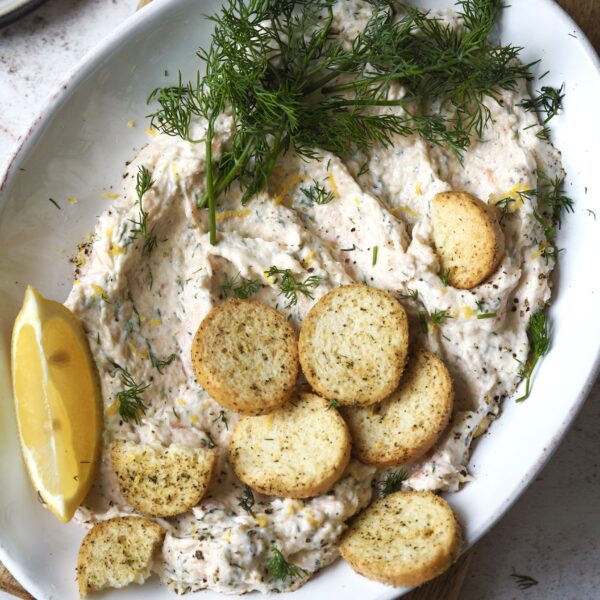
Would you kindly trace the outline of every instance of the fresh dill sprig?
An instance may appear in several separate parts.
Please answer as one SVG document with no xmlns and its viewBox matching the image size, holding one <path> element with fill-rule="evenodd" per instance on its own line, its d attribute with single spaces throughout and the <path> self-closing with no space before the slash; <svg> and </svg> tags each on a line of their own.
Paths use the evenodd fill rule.
<svg viewBox="0 0 600 600">
<path fill-rule="evenodd" d="M 504 219 L 510 212 L 511 207 L 516 200 L 513 196 L 507 196 L 495 202 L 495 206 L 499 207 L 500 213 L 500 223 L 502 223 Z"/>
<path fill-rule="evenodd" d="M 416 305 L 418 312 L 419 325 L 423 334 L 428 334 L 430 330 L 430 325 L 434 327 L 442 326 L 449 319 L 453 318 L 448 309 L 440 310 L 436 310 L 432 313 L 430 313 L 421 299 L 417 290 L 413 289 L 409 289 L 406 293 L 400 294 L 400 298 L 411 301 Z"/>
<path fill-rule="evenodd" d="M 261 286 L 257 280 L 244 279 L 239 273 L 233 278 L 227 276 L 221 288 L 221 291 L 223 298 L 232 297 L 238 299 L 247 299 L 257 293 Z"/>
<path fill-rule="evenodd" d="M 130 234 L 130 243 L 139 238 L 144 238 L 143 250 L 143 254 L 149 255 L 157 244 L 156 236 L 153 230 L 149 232 L 147 222 L 148 218 L 148 214 L 143 207 L 143 196 L 151 189 L 154 184 L 151 173 L 144 165 L 139 165 L 136 180 L 136 191 L 137 197 L 136 202 L 139 212 L 138 218 L 130 220 L 133 224 Z"/>
<path fill-rule="evenodd" d="M 143 164 L 138 167 L 138 172 L 136 178 L 136 192 L 138 200 L 142 198 L 151 188 L 154 184 L 151 173 Z"/>
<path fill-rule="evenodd" d="M 160 374 L 162 374 L 162 369 L 167 366 L 171 364 L 177 357 L 177 355 L 173 353 L 163 359 L 159 359 L 152 351 L 149 351 L 149 356 L 152 366 L 157 369 Z"/>
<path fill-rule="evenodd" d="M 313 179 L 313 184 L 309 187 L 302 187 L 300 190 L 307 200 L 315 204 L 322 205 L 327 204 L 334 200 L 334 193 L 323 186 Z"/>
<path fill-rule="evenodd" d="M 544 171 L 538 169 L 537 173 L 539 180 L 539 187 L 537 194 L 539 203 L 547 206 L 551 211 L 553 219 L 560 229 L 562 225 L 562 220 L 565 213 L 574 212 L 574 203 L 572 199 L 564 193 L 564 187 L 565 178 L 558 176 L 554 178 L 550 178 Z"/>
<path fill-rule="evenodd" d="M 523 202 L 526 200 L 530 200 L 537 195 L 537 191 L 533 188 L 529 189 L 515 191 L 516 198 L 513 194 L 495 202 L 495 205 L 500 209 L 501 213 L 500 222 L 502 222 L 509 213 L 513 212 L 512 208 L 514 203 L 518 201 Z"/>
<path fill-rule="evenodd" d="M 228 430 L 228 421 L 224 411 L 220 410 L 219 414 L 214 420 L 213 418 L 213 422 L 220 421 L 225 425 L 226 430 Z"/>
<path fill-rule="evenodd" d="M 275 266 L 271 266 L 265 273 L 267 277 L 273 278 L 281 290 L 280 293 L 284 295 L 287 301 L 286 309 L 296 305 L 298 300 L 298 292 L 313 300 L 314 296 L 310 290 L 319 286 L 321 281 L 320 277 L 313 275 L 309 276 L 303 281 L 298 281 L 294 276 L 290 269 L 280 269 Z"/>
<path fill-rule="evenodd" d="M 525 400 L 530 396 L 532 375 L 538 362 L 549 350 L 551 340 L 547 318 L 543 311 L 539 310 L 531 316 L 527 328 L 527 333 L 530 343 L 529 355 L 527 360 L 520 370 L 519 374 L 520 378 L 526 382 L 525 393 L 520 397 L 516 399 L 516 402 L 521 402 Z"/>
<path fill-rule="evenodd" d="M 399 469 L 388 473 L 385 478 L 379 482 L 380 491 L 383 496 L 388 495 L 394 492 L 401 490 L 403 482 L 409 478 L 409 473 L 403 469 Z"/>
<path fill-rule="evenodd" d="M 267 566 L 267 572 L 271 581 L 278 580 L 284 580 L 288 578 L 299 578 L 302 574 L 302 569 L 288 562 L 276 545 L 271 545 L 271 558 Z"/>
<path fill-rule="evenodd" d="M 340 402 L 336 399 L 332 399 L 328 405 L 327 410 L 332 409 L 332 408 L 337 409 L 341 407 L 341 406 Z"/>
<path fill-rule="evenodd" d="M 141 415 L 145 413 L 147 407 L 142 396 L 143 392 L 150 387 L 150 384 L 142 385 L 138 384 L 126 368 L 119 367 L 122 385 L 126 387 L 120 391 L 116 395 L 118 403 L 118 408 L 121 419 L 126 422 L 133 420 L 138 425 L 140 421 Z"/>
<path fill-rule="evenodd" d="M 246 485 L 243 490 L 241 498 L 239 500 L 238 504 L 242 509 L 255 518 L 255 513 L 254 515 L 253 509 L 255 502 L 255 498 L 252 491 L 250 487 Z"/>
<path fill-rule="evenodd" d="M 418 8 L 407 8 L 401 18 L 397 18 L 393 1 L 372 0 L 373 10 L 367 24 L 348 47 L 343 44 L 336 27 L 332 0 L 228 0 L 219 13 L 210 18 L 216 23 L 209 48 L 198 52 L 205 71 L 194 80 L 155 90 L 148 99 L 160 106 L 150 115 L 153 128 L 195 142 L 204 141 L 206 150 L 205 189 L 198 206 L 208 208 L 210 241 L 216 243 L 216 200 L 236 180 L 242 189 L 242 204 L 264 188 L 280 155 L 289 150 L 304 158 L 316 157 L 318 148 L 339 155 L 368 150 L 375 144 L 391 145 L 394 135 L 418 135 L 430 144 L 447 146 L 458 156 L 470 145 L 473 135 L 481 135 L 491 116 L 486 100 L 497 101 L 498 90 L 515 90 L 520 79 L 531 80 L 530 67 L 517 61 L 520 47 L 494 44 L 487 40 L 502 9 L 501 0 L 464 0 L 460 2 L 464 23 L 459 29 Z M 227 109 L 233 118 L 234 136 L 218 158 L 211 155 L 216 118 Z M 193 140 L 189 129 L 195 116 L 206 119 L 206 133 L 201 140 Z M 439 102 L 451 108 L 446 117 L 433 108 Z M 401 99 L 390 93 L 396 83 L 406 91 Z"/>
<path fill-rule="evenodd" d="M 402 299 L 408 300 L 416 303 L 420 303 L 420 297 L 418 291 L 415 289 L 409 289 L 406 293 L 402 293 L 398 296 Z"/>
<path fill-rule="evenodd" d="M 446 288 L 449 284 L 449 279 L 451 271 L 449 267 L 448 269 L 444 270 L 439 273 L 438 272 L 438 276 L 442 282 L 442 283 Z"/>
<path fill-rule="evenodd" d="M 357 179 L 366 174 L 369 170 L 369 162 L 365 161 L 361 166 L 356 176 Z"/>
<path fill-rule="evenodd" d="M 536 134 L 537 138 L 543 141 L 550 141 L 550 137 L 551 131 L 548 127 L 544 126 L 540 128 L 540 129 Z"/>
<path fill-rule="evenodd" d="M 440 326 L 444 324 L 448 319 L 452 319 L 454 317 L 450 314 L 448 309 L 443 310 L 436 310 L 432 313 L 429 313 L 428 318 L 429 323 L 434 326 Z"/>
<path fill-rule="evenodd" d="M 558 114 L 562 107 L 562 103 L 565 96 L 565 86 L 564 82 L 560 88 L 554 88 L 550 86 L 543 86 L 536 96 L 530 99 L 526 99 L 521 102 L 521 106 L 526 110 L 530 111 L 534 110 L 545 115 L 543 122 L 544 125 L 549 122 L 552 118 Z"/>
<path fill-rule="evenodd" d="M 147 256 L 151 254 L 154 249 L 157 245 L 157 238 L 153 228 L 149 234 L 145 238 L 144 243 L 142 249 L 142 253 Z"/>
<path fill-rule="evenodd" d="M 542 227 L 546 238 L 549 242 L 554 239 L 556 233 L 556 229 L 554 225 L 543 217 L 537 212 L 534 212 L 534 217 Z"/>
<path fill-rule="evenodd" d="M 515 573 L 511 573 L 510 576 L 516 581 L 517 587 L 521 590 L 525 590 L 538 584 L 539 582 L 532 577 L 527 575 L 519 574 Z"/>
</svg>

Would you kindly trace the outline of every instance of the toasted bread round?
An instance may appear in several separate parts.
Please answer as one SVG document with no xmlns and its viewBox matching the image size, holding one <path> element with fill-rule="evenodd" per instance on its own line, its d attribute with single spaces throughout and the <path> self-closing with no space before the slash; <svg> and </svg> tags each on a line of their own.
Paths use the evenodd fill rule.
<svg viewBox="0 0 600 600">
<path fill-rule="evenodd" d="M 295 398 L 285 407 L 271 415 L 241 418 L 233 430 L 229 450 L 229 461 L 240 480 L 258 492 L 270 495 L 292 498 L 308 498 L 327 491 L 341 476 L 349 461 L 351 447 L 350 436 L 347 426 L 337 410 L 329 408 L 329 402 L 315 394 L 305 393 Z"/>
<path fill-rule="evenodd" d="M 362 285 L 349 285 L 336 288 L 321 298 L 310 310 L 302 325 L 299 342 L 300 361 L 304 374 L 312 387 L 320 394 L 343 405 L 369 405 L 384 399 L 397 387 L 403 372 L 409 341 L 407 316 L 403 307 L 390 293 Z"/>
<path fill-rule="evenodd" d="M 213 451 L 197 448 L 191 448 L 175 445 L 158 448 L 148 445 L 122 441 L 113 441 L 110 448 L 112 463 L 121 492 L 128 503 L 137 511 L 143 514 L 156 517 L 168 517 L 183 513 L 197 505 L 206 492 L 212 476 L 216 456 Z"/>
<path fill-rule="evenodd" d="M 256 301 L 246 300 L 230 300 L 214 307 L 200 325 L 192 345 L 192 361 L 198 382 L 223 407 L 243 414 L 254 415 L 268 414 L 281 407 L 292 394 L 298 372 L 298 353 L 296 336 L 292 327 L 281 313 Z"/>
<path fill-rule="evenodd" d="M 154 522 L 140 517 L 119 517 L 96 523 L 84 538 L 79 549 L 77 565 L 77 577 L 80 596 L 84 596 L 89 592 L 98 591 L 109 587 L 118 588 L 134 583 L 142 584 L 150 575 L 153 558 L 162 545 L 165 530 Z"/>
<path fill-rule="evenodd" d="M 419 585 L 443 573 L 458 558 L 462 544 L 462 535 L 460 527 L 451 508 L 446 501 L 430 492 L 395 492 L 374 502 L 353 521 L 340 542 L 340 553 L 356 572 L 368 578 L 394 586 L 412 586 Z"/>
<path fill-rule="evenodd" d="M 433 215 L 434 242 L 443 272 L 449 271 L 448 281 L 451 286 L 462 289 L 470 289 L 485 281 L 497 268 L 504 254 L 505 246 L 504 235 L 492 208 L 477 198 L 464 192 L 437 193 L 432 202 Z"/>
<path fill-rule="evenodd" d="M 348 407 L 343 409 L 343 414 L 350 429 L 353 441 L 353 451 L 359 460 L 367 464 L 378 466 L 391 466 L 418 459 L 432 447 L 448 424 L 453 404 L 453 391 L 451 378 L 446 367 L 441 359 L 435 355 L 424 351 L 418 351 L 409 361 L 399 387 L 392 395 L 380 403 L 366 407 Z"/>
</svg>

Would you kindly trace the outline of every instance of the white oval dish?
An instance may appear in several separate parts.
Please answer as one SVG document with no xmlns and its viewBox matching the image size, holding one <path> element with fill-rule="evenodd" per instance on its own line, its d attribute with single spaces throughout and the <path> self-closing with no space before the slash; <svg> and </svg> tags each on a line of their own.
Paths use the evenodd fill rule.
<svg viewBox="0 0 600 600">
<path fill-rule="evenodd" d="M 34 124 L 10 163 L 0 188 L 0 490 L 0 559 L 37 600 L 69 600 L 78 598 L 74 570 L 78 545 L 85 532 L 74 524 L 63 525 L 39 504 L 28 480 L 19 451 L 9 378 L 9 343 L 12 326 L 27 283 L 32 283 L 45 295 L 64 301 L 72 283 L 72 266 L 68 260 L 77 245 L 94 226 L 97 216 L 111 203 L 101 195 L 118 191 L 125 161 L 147 140 L 145 99 L 154 87 L 173 81 L 179 68 L 189 75 L 195 69 L 194 51 L 207 41 L 210 27 L 200 16 L 217 8 L 218 0 L 205 1 L 199 9 L 197 0 L 157 0 L 118 28 L 74 70 Z M 554 346 L 537 371 L 531 399 L 521 405 L 507 400 L 501 417 L 477 444 L 469 467 L 476 479 L 448 498 L 465 525 L 467 545 L 471 545 L 501 517 L 551 456 L 584 400 L 596 376 L 600 358 L 600 312 L 596 310 L 600 291 L 600 224 L 587 209 L 600 213 L 600 178 L 596 175 L 597 145 L 600 141 L 600 65 L 593 49 L 573 22 L 551 0 L 518 0 L 505 11 L 500 32 L 502 39 L 525 47 L 522 56 L 525 61 L 543 58 L 537 73 L 552 70 L 544 85 L 566 84 L 565 110 L 552 122 L 555 142 L 562 151 L 569 176 L 567 190 L 576 202 L 575 215 L 569 215 L 558 237 L 558 245 L 567 249 L 561 256 L 551 314 Z M 384 600 L 398 597 L 403 592 L 365 580 L 340 560 L 293 594 L 296 599 L 322 598 L 333 592 L 349 600 Z M 145 585 L 107 593 L 102 597 L 153 600 L 166 596 L 155 577 Z M 189 596 L 208 600 L 222 596 L 207 591 Z M 450 6 L 450 1 L 423 2 L 430 7 Z M 53 198 L 62 207 L 59 211 L 49 200 Z"/>
</svg>

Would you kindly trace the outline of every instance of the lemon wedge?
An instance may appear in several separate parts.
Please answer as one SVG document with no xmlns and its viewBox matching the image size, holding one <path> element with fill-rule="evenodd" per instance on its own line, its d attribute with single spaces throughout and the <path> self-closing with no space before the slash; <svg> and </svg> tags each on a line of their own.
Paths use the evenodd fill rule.
<svg viewBox="0 0 600 600">
<path fill-rule="evenodd" d="M 33 485 L 49 509 L 63 522 L 69 521 L 91 487 L 99 461 L 102 435 L 102 402 L 97 371 L 81 324 L 75 315 L 60 303 L 46 299 L 30 286 L 26 290 L 23 306 L 15 322 L 12 339 L 12 378 L 18 425 L 23 456 Z"/>
</svg>

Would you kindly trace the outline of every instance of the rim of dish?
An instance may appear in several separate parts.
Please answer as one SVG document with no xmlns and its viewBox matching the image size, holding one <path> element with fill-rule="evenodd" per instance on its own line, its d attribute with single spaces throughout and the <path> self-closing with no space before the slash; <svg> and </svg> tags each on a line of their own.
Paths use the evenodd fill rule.
<svg viewBox="0 0 600 600">
<path fill-rule="evenodd" d="M 0 28 L 1 28 L 10 24 L 25 16 L 46 2 L 46 0 L 22 0 L 22 1 L 5 12 L 0 13 Z"/>
<path fill-rule="evenodd" d="M 0 172 L 0 218 L 3 211 L 4 195 L 18 170 L 18 164 L 43 133 L 45 124 L 50 121 L 58 109 L 77 88 L 79 84 L 122 37 L 140 28 L 155 15 L 169 10 L 172 0 L 155 0 L 130 16 L 115 28 L 111 34 L 91 49 L 71 68 L 55 89 L 41 109 L 37 112 L 25 134 L 19 139 Z M 600 372 L 600 344 L 599 342 L 593 366 L 585 381 L 576 394 L 576 399 L 560 426 L 556 431 L 545 451 L 526 472 L 510 497 L 506 499 L 502 507 L 469 536 L 469 540 L 462 550 L 461 554 L 468 550 L 501 519 L 534 481 L 535 477 L 546 465 L 558 448 L 567 431 L 581 409 Z M 539 0 L 546 5 L 546 10 L 552 10 L 558 13 L 560 17 L 574 32 L 593 68 L 600 80 L 600 57 L 585 34 L 569 14 L 554 0 Z M 20 563 L 12 559 L 6 550 L 0 536 L 0 560 L 27 591 L 41 600 L 52 599 L 41 586 L 30 580 L 22 583 Z M 403 592 L 393 589 L 378 596 L 373 600 L 393 600 L 401 597 L 414 588 L 408 588 Z M 35 5 L 31 9 L 46 0 L 31 0 Z"/>
</svg>

